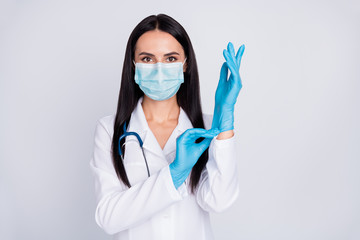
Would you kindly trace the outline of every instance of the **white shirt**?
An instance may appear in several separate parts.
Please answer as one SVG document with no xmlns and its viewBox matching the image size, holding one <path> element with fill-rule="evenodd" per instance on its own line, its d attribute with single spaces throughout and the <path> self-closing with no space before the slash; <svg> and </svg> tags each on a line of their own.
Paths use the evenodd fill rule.
<svg viewBox="0 0 360 240">
<path fill-rule="evenodd" d="M 98 121 L 95 132 L 95 139 L 94 154 L 91 160 L 90 165 L 95 177 L 95 189 L 97 200 L 95 219 L 98 225 L 106 232 L 113 235 L 113 239 L 130 240 L 149 240 L 153 239 L 160 240 L 177 240 L 192 239 L 203 240 L 213 239 L 209 216 L 209 212 L 221 212 L 230 206 L 236 199 L 238 195 L 239 185 L 238 181 L 235 137 L 223 140 L 218 140 L 214 138 L 209 147 L 209 158 L 205 168 L 202 173 L 196 193 L 192 194 L 188 185 L 189 177 L 177 190 L 174 186 L 168 165 L 175 159 L 176 151 L 176 138 L 186 130 L 193 127 L 185 112 L 180 108 L 178 124 L 162 150 L 148 125 L 142 107 L 142 97 L 132 113 L 127 132 L 137 132 L 143 141 L 143 147 L 151 175 L 148 177 L 145 163 L 140 146 L 134 137 L 126 137 L 126 149 L 124 159 L 124 165 L 132 188 L 128 188 L 118 178 L 112 162 L 111 147 L 115 115 L 105 116 Z M 212 119 L 210 115 L 203 115 L 206 130 L 210 128 Z"/>
</svg>

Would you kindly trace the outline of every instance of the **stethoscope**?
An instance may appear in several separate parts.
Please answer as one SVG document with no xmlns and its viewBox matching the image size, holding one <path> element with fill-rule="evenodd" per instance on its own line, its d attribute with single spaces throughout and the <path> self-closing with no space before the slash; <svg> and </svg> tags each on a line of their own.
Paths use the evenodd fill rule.
<svg viewBox="0 0 360 240">
<path fill-rule="evenodd" d="M 147 170 L 148 175 L 150 178 L 150 173 L 147 161 L 144 153 L 143 146 L 143 142 L 139 135 L 135 132 L 127 132 L 126 129 L 126 121 L 123 126 L 123 130 L 124 132 L 120 137 L 118 143 L 119 154 L 121 158 L 122 162 L 124 159 L 123 159 L 124 157 L 121 149 L 120 142 L 123 138 L 127 136 L 134 135 L 137 139 L 139 143 L 145 162 Z M 122 145 L 125 145 L 125 141 L 124 144 Z"/>
</svg>

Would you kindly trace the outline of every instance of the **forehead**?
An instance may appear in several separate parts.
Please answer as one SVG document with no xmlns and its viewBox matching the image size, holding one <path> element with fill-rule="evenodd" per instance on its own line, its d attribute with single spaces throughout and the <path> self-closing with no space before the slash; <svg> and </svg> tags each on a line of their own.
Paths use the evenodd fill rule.
<svg viewBox="0 0 360 240">
<path fill-rule="evenodd" d="M 183 49 L 180 43 L 170 34 L 169 33 L 157 30 L 153 30 L 151 31 L 146 32 L 142 35 L 141 35 L 137 42 L 135 46 L 135 54 L 138 53 L 143 52 L 147 52 L 155 54 L 165 54 L 174 51 L 181 53 L 179 54 L 184 54 Z"/>
</svg>

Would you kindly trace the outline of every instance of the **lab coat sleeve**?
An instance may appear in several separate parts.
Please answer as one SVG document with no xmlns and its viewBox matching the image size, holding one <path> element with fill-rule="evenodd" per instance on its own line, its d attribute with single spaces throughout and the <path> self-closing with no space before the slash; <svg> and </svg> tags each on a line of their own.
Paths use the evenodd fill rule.
<svg viewBox="0 0 360 240">
<path fill-rule="evenodd" d="M 126 187 L 118 178 L 115 171 L 112 163 L 111 150 L 111 142 L 112 137 L 105 125 L 100 120 L 97 125 L 95 131 L 94 154 L 90 162 L 90 166 L 95 178 L 95 189 L 97 200 L 95 219 L 97 223 L 102 229 L 109 234 L 114 234 L 142 223 L 150 218 L 158 212 L 183 199 L 188 194 L 184 185 L 177 190 L 174 186 L 168 166 L 162 168 L 159 172 L 155 173 L 145 180 L 134 185 L 130 188 Z"/>
<path fill-rule="evenodd" d="M 196 193 L 196 198 L 198 203 L 205 211 L 214 212 L 222 212 L 231 206 L 237 198 L 239 193 L 239 186 L 237 162 L 236 145 L 235 136 L 228 139 L 220 140 L 214 138 L 209 147 L 209 158 L 205 168 L 202 173 L 200 179 L 199 186 Z"/>
</svg>

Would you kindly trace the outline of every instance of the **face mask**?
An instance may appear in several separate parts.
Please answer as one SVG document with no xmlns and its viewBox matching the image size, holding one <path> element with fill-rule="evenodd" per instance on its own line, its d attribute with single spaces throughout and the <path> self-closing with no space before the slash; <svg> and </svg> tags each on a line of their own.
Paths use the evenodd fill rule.
<svg viewBox="0 0 360 240">
<path fill-rule="evenodd" d="M 160 62 L 155 64 L 139 63 L 135 63 L 135 81 L 139 86 L 142 91 L 149 97 L 154 100 L 160 101 L 168 99 L 175 95 L 184 81 L 183 67 L 183 63 L 179 62 L 171 63 L 162 63 Z"/>
</svg>

